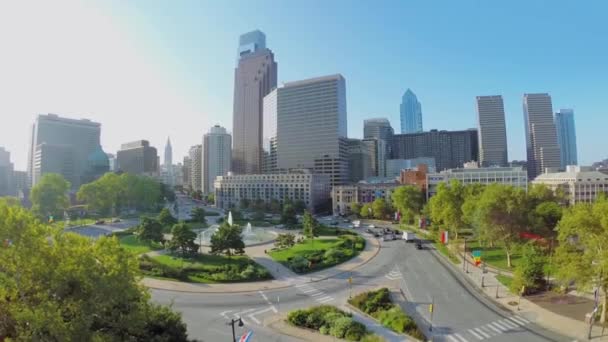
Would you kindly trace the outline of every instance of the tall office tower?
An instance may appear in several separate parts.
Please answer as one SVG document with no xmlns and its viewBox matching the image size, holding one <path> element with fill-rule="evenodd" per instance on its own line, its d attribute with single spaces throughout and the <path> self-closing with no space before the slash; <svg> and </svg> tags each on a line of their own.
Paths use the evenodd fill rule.
<svg viewBox="0 0 608 342">
<path fill-rule="evenodd" d="M 376 175 L 375 159 L 376 153 L 375 149 L 377 140 L 375 139 L 370 139 L 366 141 L 358 139 L 347 139 L 348 159 L 348 168 L 350 173 L 349 182 L 357 182 Z M 369 141 L 372 143 L 370 147 Z"/>
<path fill-rule="evenodd" d="M 547 168 L 560 168 L 560 152 L 557 140 L 557 135 L 553 117 L 552 103 L 550 95 L 546 93 L 540 93 L 538 94 L 524 94 L 523 104 L 527 149 L 527 169 L 529 178 L 533 179 Z"/>
<path fill-rule="evenodd" d="M 271 50 L 266 48 L 265 35 L 260 31 L 256 30 L 245 34 L 241 36 L 239 42 L 237 66 L 235 72 L 233 111 L 233 156 L 232 168 L 235 173 L 246 174 L 253 174 L 261 172 L 263 161 L 263 119 L 262 115 L 263 99 L 271 90 L 277 86 L 277 64 L 274 60 L 274 55 Z"/>
<path fill-rule="evenodd" d="M 479 152 L 479 161 L 483 167 L 494 166 L 508 166 L 508 161 L 507 142 L 504 105 L 502 96 L 497 95 L 495 96 L 477 96 L 476 99 L 478 118 Z"/>
<path fill-rule="evenodd" d="M 263 152 L 264 156 L 263 169 L 263 173 L 272 173 L 277 171 L 277 98 L 278 90 L 275 89 L 263 98 Z"/>
<path fill-rule="evenodd" d="M 408 88 L 402 97 L 402 102 L 400 106 L 401 132 L 402 134 L 409 133 L 417 133 L 423 131 L 422 116 L 421 105 L 416 96 L 412 91 Z"/>
<path fill-rule="evenodd" d="M 159 176 L 157 149 L 150 146 L 148 140 L 139 140 L 133 142 L 122 144 L 120 149 L 117 153 L 117 162 L 119 170 L 120 171 L 137 175 L 144 175 L 152 177 L 155 177 Z"/>
<path fill-rule="evenodd" d="M 189 156 L 185 156 L 183 159 L 182 174 L 182 186 L 186 189 L 190 189 L 191 187 L 191 160 Z"/>
<path fill-rule="evenodd" d="M 478 137 L 478 133 L 476 129 L 469 129 L 460 131 L 445 131 L 431 130 L 427 132 L 408 134 L 397 134 L 393 136 L 392 150 L 393 154 L 393 159 L 411 159 L 425 157 L 434 158 L 437 172 L 448 169 L 464 167 L 463 164 L 470 161 L 478 161 L 479 156 Z"/>
<path fill-rule="evenodd" d="M 277 168 L 283 170 L 307 168 L 314 169 L 316 173 L 330 174 L 330 182 L 332 186 L 348 182 L 348 157 L 346 141 L 347 134 L 346 97 L 345 79 L 339 74 L 286 83 L 276 90 L 276 97 L 275 106 L 277 121 L 277 137 L 276 141 L 277 163 Z"/>
<path fill-rule="evenodd" d="M 20 171 L 16 170 L 13 174 L 13 181 L 14 187 L 16 191 L 16 196 L 20 198 L 27 198 L 29 195 L 29 186 L 28 175 L 26 171 Z"/>
<path fill-rule="evenodd" d="M 203 151 L 202 162 L 202 191 L 206 194 L 214 192 L 214 183 L 217 176 L 224 176 L 230 171 L 232 154 L 231 147 L 232 139 L 231 135 L 225 129 L 217 124 L 210 129 L 208 133 L 204 135 L 202 147 Z"/>
<path fill-rule="evenodd" d="M 164 163 L 163 165 L 167 166 L 171 166 L 172 164 L 172 148 L 169 136 L 168 138 L 165 146 L 164 153 Z"/>
<path fill-rule="evenodd" d="M 115 155 L 111 153 L 106 153 L 108 159 L 109 165 L 109 170 L 110 172 L 114 172 L 118 171 L 116 156 L 117 155 Z"/>
<path fill-rule="evenodd" d="M 86 119 L 79 120 L 62 118 L 54 114 L 38 115 L 32 130 L 31 144 L 29 153 L 28 168 L 28 174 L 31 179 L 31 184 L 35 186 L 42 176 L 47 173 L 59 173 L 70 182 L 73 190 L 77 190 L 84 181 L 87 173 L 88 161 L 90 156 L 97 153 L 100 146 L 100 124 Z"/>
<path fill-rule="evenodd" d="M 555 123 L 557 134 L 558 143 L 560 148 L 560 158 L 561 166 L 564 170 L 569 165 L 578 165 L 577 156 L 576 131 L 575 130 L 574 114 L 572 109 L 561 109 L 560 112 L 555 114 Z"/>
<path fill-rule="evenodd" d="M 202 145 L 195 145 L 190 148 L 189 152 L 190 168 L 190 177 L 189 175 L 190 182 L 190 186 L 193 191 L 202 191 L 202 158 L 203 150 Z"/>
<path fill-rule="evenodd" d="M 13 165 L 10 160 L 10 152 L 6 150 L 2 147 L 0 147 L 0 196 L 15 196 L 14 170 Z"/>
<path fill-rule="evenodd" d="M 370 119 L 364 120 L 364 139 L 376 139 L 382 141 L 378 144 L 383 145 L 384 149 L 378 152 L 378 154 L 381 158 L 381 164 L 380 162 L 376 176 L 385 177 L 385 163 L 386 159 L 390 159 L 391 153 L 391 144 L 394 131 L 387 118 L 376 118 L 374 119 Z"/>
</svg>

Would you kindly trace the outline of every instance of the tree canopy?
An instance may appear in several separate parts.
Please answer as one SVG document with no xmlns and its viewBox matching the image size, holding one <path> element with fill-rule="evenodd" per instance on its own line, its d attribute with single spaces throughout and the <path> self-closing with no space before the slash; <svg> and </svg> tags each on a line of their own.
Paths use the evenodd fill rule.
<svg viewBox="0 0 608 342">
<path fill-rule="evenodd" d="M 319 225 L 317 221 L 312 214 L 308 211 L 306 211 L 303 216 L 302 221 L 303 231 L 303 235 L 307 237 L 309 239 L 314 243 L 314 237 L 318 235 L 318 227 Z"/>
<path fill-rule="evenodd" d="M 283 209 L 281 217 L 281 222 L 286 225 L 293 225 L 297 224 L 296 212 L 294 206 L 291 204 L 285 204 L 283 208 Z"/>
<path fill-rule="evenodd" d="M 392 194 L 391 197 L 393 206 L 401 213 L 402 220 L 408 223 L 412 223 L 415 218 L 415 215 L 419 215 L 422 209 L 424 200 L 422 191 L 419 188 L 412 185 L 399 186 Z"/>
<path fill-rule="evenodd" d="M 182 222 L 174 225 L 171 231 L 172 237 L 169 243 L 169 249 L 174 252 L 179 251 L 185 256 L 196 253 L 199 247 L 195 242 L 197 235 L 194 231 L 191 230 L 189 226 Z"/>
<path fill-rule="evenodd" d="M 53 173 L 44 174 L 40 180 L 31 190 L 30 195 L 30 199 L 32 203 L 32 210 L 41 217 L 47 218 L 50 216 L 62 217 L 62 214 L 69 205 L 69 201 L 68 192 L 70 188 L 70 184 L 62 175 Z"/>
<path fill-rule="evenodd" d="M 191 217 L 192 221 L 204 224 L 206 224 L 206 213 L 203 207 L 195 207 L 191 212 Z"/>
<path fill-rule="evenodd" d="M 160 212 L 158 216 L 158 221 L 162 226 L 166 228 L 168 227 L 172 227 L 179 221 L 174 217 L 173 217 L 169 209 L 167 208 L 163 208 Z"/>
<path fill-rule="evenodd" d="M 211 237 L 210 244 L 211 242 L 211 254 L 225 254 L 229 256 L 235 254 L 239 255 L 244 253 L 245 246 L 242 237 L 242 228 L 237 225 L 233 225 L 231 226 L 224 222 L 215 233 Z"/>
<path fill-rule="evenodd" d="M 137 227 L 136 232 L 137 237 L 142 241 L 148 241 L 162 243 L 164 242 L 163 227 L 157 220 L 152 218 L 146 217 L 142 217 L 140 223 Z"/>
<path fill-rule="evenodd" d="M 380 197 L 375 199 L 372 203 L 372 210 L 374 218 L 379 219 L 386 219 L 387 215 L 390 215 L 391 207 L 384 198 Z"/>
</svg>

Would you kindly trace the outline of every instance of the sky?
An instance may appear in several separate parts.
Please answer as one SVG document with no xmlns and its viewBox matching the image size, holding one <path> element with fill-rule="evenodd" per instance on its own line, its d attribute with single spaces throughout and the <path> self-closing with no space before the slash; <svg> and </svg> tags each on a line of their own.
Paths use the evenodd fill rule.
<svg viewBox="0 0 608 342">
<path fill-rule="evenodd" d="M 258 29 L 263 31 L 278 64 L 279 83 L 338 73 L 347 79 L 348 137 L 361 137 L 365 118 L 386 117 L 399 132 L 399 105 L 405 89 L 412 88 L 422 105 L 424 129 L 463 129 L 476 127 L 475 95 L 502 95 L 505 102 L 509 160 L 525 160 L 525 142 L 522 103 L 523 93 L 547 92 L 552 96 L 554 113 L 561 108 L 575 109 L 579 162 L 582 166 L 608 157 L 608 141 L 605 136 L 608 125 L 608 88 L 608 25 L 604 25 L 608 6 L 607 1 L 458 1 L 444 0 L 394 1 L 320 0 L 294 1 L 181 0 L 169 1 L 139 0 L 0 1 L 0 145 L 11 152 L 16 169 L 25 170 L 31 125 L 39 113 L 53 113 L 72 118 L 86 118 L 102 123 L 101 143 L 106 152 L 115 153 L 122 143 L 147 138 L 159 151 L 161 158 L 168 135 L 172 140 L 174 161 L 183 159 L 191 145 L 198 144 L 212 125 L 219 124 L 231 131 L 234 72 L 239 34 Z"/>
</svg>

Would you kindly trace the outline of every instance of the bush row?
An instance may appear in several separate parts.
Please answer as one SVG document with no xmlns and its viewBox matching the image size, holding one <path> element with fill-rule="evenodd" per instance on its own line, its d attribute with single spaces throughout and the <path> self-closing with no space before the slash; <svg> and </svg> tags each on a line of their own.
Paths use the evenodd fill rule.
<svg viewBox="0 0 608 342">
<path fill-rule="evenodd" d="M 364 325 L 353 320 L 351 315 L 335 307 L 326 305 L 293 311 L 288 314 L 287 322 L 295 326 L 316 330 L 323 334 L 339 338 L 343 338 L 349 341 L 373 341 L 369 335 Z"/>
<path fill-rule="evenodd" d="M 365 241 L 362 237 L 353 235 L 343 235 L 339 237 L 341 241 L 333 248 L 325 250 L 325 249 L 310 251 L 303 254 L 287 259 L 287 266 L 297 273 L 302 273 L 325 268 L 341 263 L 348 260 L 365 248 Z M 310 243 L 310 241 L 305 239 L 303 243 Z"/>
</svg>

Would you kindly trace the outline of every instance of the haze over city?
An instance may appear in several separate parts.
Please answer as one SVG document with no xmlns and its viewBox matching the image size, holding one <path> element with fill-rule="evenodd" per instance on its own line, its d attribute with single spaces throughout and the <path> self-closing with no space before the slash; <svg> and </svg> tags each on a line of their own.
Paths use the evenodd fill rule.
<svg viewBox="0 0 608 342">
<path fill-rule="evenodd" d="M 453 130 L 477 127 L 475 96 L 500 94 L 504 97 L 510 161 L 526 159 L 522 99 L 524 93 L 548 92 L 552 97 L 554 111 L 564 108 L 575 109 L 579 164 L 587 165 L 607 157 L 602 134 L 608 123 L 603 95 L 608 91 L 606 57 L 608 48 L 597 39 L 608 33 L 603 21 L 608 5 L 599 1 L 586 2 L 585 6 L 572 2 L 513 1 L 502 3 L 461 2 L 384 2 L 382 6 L 344 1 L 279 3 L 268 1 L 244 2 L 181 2 L 59 1 L 51 3 L 20 1 L 0 4 L 0 40 L 4 43 L 0 60 L 0 88 L 4 95 L 0 105 L 0 145 L 9 150 L 16 169 L 25 170 L 31 125 L 38 114 L 53 113 L 72 118 L 87 118 L 102 124 L 101 144 L 106 152 L 115 153 L 123 142 L 146 139 L 160 149 L 171 135 L 175 160 L 181 160 L 190 146 L 201 142 L 202 136 L 214 123 L 232 129 L 234 73 L 238 35 L 256 29 L 263 31 L 278 63 L 278 83 L 337 73 L 346 77 L 348 137 L 362 137 L 364 118 L 387 117 L 397 132 L 399 125 L 399 105 L 406 88 L 413 89 L 422 105 L 424 128 Z"/>
</svg>

